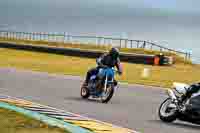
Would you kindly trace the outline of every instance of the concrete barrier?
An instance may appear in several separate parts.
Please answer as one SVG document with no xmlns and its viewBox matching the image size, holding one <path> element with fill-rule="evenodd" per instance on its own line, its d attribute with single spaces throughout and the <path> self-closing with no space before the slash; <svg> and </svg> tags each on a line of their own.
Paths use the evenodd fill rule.
<svg viewBox="0 0 200 133">
<path fill-rule="evenodd" d="M 0 48 L 9 48 L 14 49 L 25 50 L 39 52 L 44 52 L 58 54 L 70 56 L 74 56 L 90 58 L 96 58 L 100 56 L 100 55 L 104 53 L 103 51 L 92 50 L 83 50 L 75 48 L 59 48 L 55 47 L 41 46 L 30 45 L 10 43 L 0 43 Z M 120 53 L 120 57 L 121 61 L 132 63 L 142 64 L 146 64 L 153 65 L 154 63 L 154 55 L 137 54 L 129 53 Z"/>
</svg>

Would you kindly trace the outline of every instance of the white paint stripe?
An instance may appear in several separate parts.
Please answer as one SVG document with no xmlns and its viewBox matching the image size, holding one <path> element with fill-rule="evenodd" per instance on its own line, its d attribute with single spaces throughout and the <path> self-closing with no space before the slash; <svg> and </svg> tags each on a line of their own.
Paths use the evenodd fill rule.
<svg viewBox="0 0 200 133">
<path fill-rule="evenodd" d="M 53 112 L 62 113 L 66 113 L 64 112 L 58 112 L 57 110 L 53 110 L 48 108 L 36 108 L 38 107 L 34 108 L 36 107 L 31 107 L 23 106 L 24 108 L 35 111 L 40 111 Z"/>
<path fill-rule="evenodd" d="M 48 116 L 56 118 L 60 118 L 64 120 L 66 119 L 69 120 L 76 120 L 80 117 L 70 117 L 64 116 L 50 115 L 48 113 Z M 86 121 L 88 120 L 81 119 L 79 120 Z"/>
<path fill-rule="evenodd" d="M 38 111 L 38 112 L 48 115 L 52 115 L 61 116 L 72 117 L 76 117 L 71 115 L 70 115 L 66 113 L 62 113 L 50 112 Z"/>
<path fill-rule="evenodd" d="M 68 113 L 81 118 L 95 121 L 106 125 L 111 125 L 110 123 L 101 121 L 96 119 L 91 118 L 81 115 L 70 112 L 66 112 Z M 63 110 L 52 107 L 40 104 L 33 102 L 31 103 L 38 105 L 52 109 L 64 112 L 65 112 L 67 111 Z M 112 126 L 118 128 L 122 128 L 127 129 L 134 133 L 140 133 L 132 129 L 126 128 L 120 126 L 114 125 L 112 123 Z M 6 96 L 10 98 L 14 98 L 19 100 L 23 100 L 24 99 L 15 98 L 17 97 L 12 97 L 8 95 L 3 95 L 5 94 L 2 95 L 1 93 L 2 96 Z"/>
<path fill-rule="evenodd" d="M 49 110 L 48 108 L 44 108 L 41 110 L 42 109 L 28 108 L 26 107 L 24 108 L 32 111 L 36 111 L 40 113 L 45 114 L 49 116 L 51 116 L 57 118 L 69 119 L 73 120 L 77 120 L 79 118 L 81 120 L 87 120 L 85 119 L 81 119 L 78 117 L 71 114 L 69 114 L 65 112 L 60 112 L 57 110 Z"/>
</svg>

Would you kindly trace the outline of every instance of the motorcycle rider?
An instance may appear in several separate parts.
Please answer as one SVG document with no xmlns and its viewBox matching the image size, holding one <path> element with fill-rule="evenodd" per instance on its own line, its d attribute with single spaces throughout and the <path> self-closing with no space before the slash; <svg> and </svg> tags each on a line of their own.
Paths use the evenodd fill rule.
<svg viewBox="0 0 200 133">
<path fill-rule="evenodd" d="M 200 92 L 199 94 L 200 90 L 200 83 L 196 83 L 191 85 L 190 86 L 187 90 L 185 95 L 182 97 L 182 101 L 184 101 L 188 99 L 189 99 L 189 104 L 186 104 L 186 106 L 185 111 L 188 112 L 195 110 L 200 110 Z"/>
<path fill-rule="evenodd" d="M 96 61 L 98 66 L 95 68 L 90 69 L 87 73 L 86 78 L 82 86 L 83 87 L 87 87 L 91 76 L 93 75 L 97 75 L 99 71 L 100 68 L 108 67 L 112 68 L 110 67 L 114 67 L 116 66 L 120 75 L 122 74 L 122 68 L 120 63 L 119 54 L 119 49 L 113 47 L 107 54 L 104 54 L 98 58 L 97 59 Z M 115 85 L 117 85 L 117 83 L 115 80 Z"/>
<path fill-rule="evenodd" d="M 192 95 L 193 94 L 198 92 L 199 90 L 200 92 L 200 83 L 197 83 L 190 85 L 189 89 L 188 87 L 185 97 L 186 95 L 186 98 L 190 98 Z"/>
</svg>

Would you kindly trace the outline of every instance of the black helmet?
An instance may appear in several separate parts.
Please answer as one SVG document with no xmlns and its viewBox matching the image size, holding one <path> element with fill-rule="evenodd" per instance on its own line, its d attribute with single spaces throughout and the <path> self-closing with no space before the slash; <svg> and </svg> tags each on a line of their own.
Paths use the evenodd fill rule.
<svg viewBox="0 0 200 133">
<path fill-rule="evenodd" d="M 109 51 L 109 55 L 110 54 L 112 58 L 117 59 L 119 56 L 119 49 L 117 48 L 113 48 Z"/>
</svg>

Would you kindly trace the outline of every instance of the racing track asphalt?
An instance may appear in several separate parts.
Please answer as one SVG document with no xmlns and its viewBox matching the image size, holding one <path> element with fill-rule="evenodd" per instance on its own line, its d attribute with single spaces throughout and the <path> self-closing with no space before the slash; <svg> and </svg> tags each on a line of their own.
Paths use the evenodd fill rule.
<svg viewBox="0 0 200 133">
<path fill-rule="evenodd" d="M 33 72 L 27 71 L 17 71 L 14 69 L 6 69 L 0 69 L 0 94 L 4 94 L 47 105 L 85 116 L 114 124 L 132 129 L 143 133 L 199 133 L 200 129 L 200 126 L 178 121 L 178 122 L 171 124 L 167 124 L 160 121 L 157 114 L 157 111 L 160 104 L 166 97 L 164 89 L 159 88 L 148 87 L 137 85 L 120 85 L 120 88 L 116 91 L 114 96 L 108 104 L 104 104 L 94 101 L 82 100 L 80 97 L 80 89 L 81 79 L 80 77 L 59 75 L 50 75 L 46 73 Z"/>
</svg>

